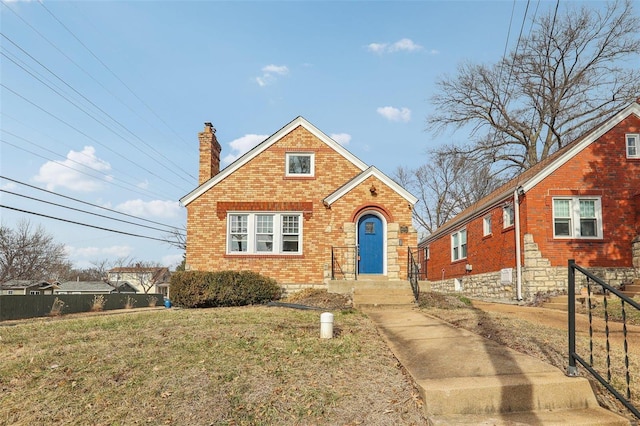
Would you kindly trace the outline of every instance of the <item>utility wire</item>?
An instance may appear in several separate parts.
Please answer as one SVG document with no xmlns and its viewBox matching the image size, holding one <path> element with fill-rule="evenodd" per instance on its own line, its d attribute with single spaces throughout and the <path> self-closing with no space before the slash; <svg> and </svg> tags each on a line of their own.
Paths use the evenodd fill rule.
<svg viewBox="0 0 640 426">
<path fill-rule="evenodd" d="M 56 162 L 56 164 L 80 173 L 102 181 L 106 183 L 141 195 L 145 195 L 152 194 L 162 198 L 164 195 L 151 192 L 150 191 L 146 194 L 138 190 L 126 187 L 112 182 L 104 178 L 100 178 L 96 176 L 90 174 L 81 170 L 76 169 L 66 164 L 60 162 Z M 51 159 L 29 150 L 23 147 L 21 147 L 5 140 L 0 139 L 0 142 L 14 147 L 15 148 L 49 161 L 53 161 Z M 134 185 L 128 184 L 126 184 L 132 186 Z"/>
<path fill-rule="evenodd" d="M 171 165 L 180 170 L 193 179 L 195 179 L 195 177 L 158 151 L 152 146 L 135 134 L 123 124 L 89 99 L 69 84 L 37 59 L 30 54 L 6 35 L 0 32 L 0 35 L 10 42 L 13 45 L 56 78 L 66 86 L 99 111 L 139 141 L 157 155 L 165 160 Z M 149 156 L 153 160 L 153 158 L 129 141 L 111 129 L 105 124 L 78 106 L 66 97 L 59 93 L 28 70 L 9 57 L 4 55 L 11 61 L 41 83 L 79 109 L 99 123 L 145 155 Z M 174 168 L 169 168 L 170 171 L 180 178 L 188 182 L 184 177 L 175 172 Z"/>
<path fill-rule="evenodd" d="M 95 142 L 116 155 L 153 176 L 165 182 L 182 191 L 184 191 L 184 189 L 176 185 L 172 182 L 163 178 L 162 177 L 136 162 L 104 144 L 71 124 L 30 100 L 0 82 L 0 86 L 4 88 L 30 104 L 66 125 L 77 131 L 77 132 Z M 96 119 L 84 110 L 80 109 L 82 111 L 99 122 L 100 121 Z M 74 103 L 70 101 L 73 105 L 77 107 Z"/>
<path fill-rule="evenodd" d="M 44 2 L 40 1 L 39 4 L 70 34 L 106 69 L 138 100 L 161 122 L 172 132 L 186 144 L 184 140 L 143 100 L 105 63 L 85 44 L 59 19 L 45 6 Z"/>
<path fill-rule="evenodd" d="M 163 232 L 168 232 L 167 230 L 149 226 L 140 224 L 133 222 L 115 218 L 109 216 L 103 215 L 85 210 L 79 209 L 48 201 L 25 195 L 17 193 L 3 189 L 0 189 L 0 192 L 2 192 L 16 196 L 47 204 L 62 208 L 84 213 L 107 219 L 129 224 L 146 228 Z M 184 234 L 178 234 L 180 235 L 184 237 Z"/>
<path fill-rule="evenodd" d="M 142 238 L 164 242 L 170 244 L 174 243 L 166 239 L 161 239 L 153 237 L 130 233 L 116 230 L 83 223 L 70 220 L 47 215 L 35 212 L 25 210 L 0 204 L 0 208 L 4 208 L 16 211 L 23 213 L 30 214 L 46 218 L 60 221 L 73 224 L 116 233 L 130 236 Z"/>
<path fill-rule="evenodd" d="M 38 35 L 71 63 L 74 65 L 99 86 L 117 100 L 117 101 L 128 109 L 148 125 L 153 128 L 155 128 L 151 124 L 127 103 L 121 99 L 106 87 L 91 74 L 69 56 L 65 52 L 52 42 L 32 25 L 21 16 L 12 8 L 7 5 L 5 1 L 1 1 L 2 5 L 8 9 L 12 13 L 27 26 Z M 171 129 L 169 129 L 182 141 L 189 150 L 193 150 L 193 146 L 185 142 L 176 132 Z"/>
<path fill-rule="evenodd" d="M 87 205 L 108 211 L 139 220 L 151 223 L 170 228 L 176 228 L 176 227 L 158 222 L 142 218 L 129 214 L 118 211 L 105 207 L 95 204 L 84 201 L 68 196 L 34 186 L 27 183 L 4 176 L 0 176 L 0 178 L 15 183 L 34 189 L 44 192 L 67 199 Z"/>
</svg>

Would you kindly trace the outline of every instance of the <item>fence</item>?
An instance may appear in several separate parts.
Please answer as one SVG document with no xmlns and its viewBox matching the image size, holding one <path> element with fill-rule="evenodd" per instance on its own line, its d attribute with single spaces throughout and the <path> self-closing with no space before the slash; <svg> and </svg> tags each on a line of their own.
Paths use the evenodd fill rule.
<svg viewBox="0 0 640 426">
<path fill-rule="evenodd" d="M 629 350 L 627 327 L 627 309 L 640 311 L 640 304 L 578 265 L 571 259 L 568 263 L 568 312 L 569 348 L 569 363 L 567 374 L 571 376 L 578 375 L 576 363 L 580 364 L 592 375 L 628 409 L 637 417 L 640 418 L 640 411 L 631 403 L 631 374 L 629 366 Z M 587 293 L 585 303 L 588 312 L 589 334 L 589 344 L 588 355 L 583 356 L 579 355 L 576 346 L 576 306 L 575 285 L 577 272 L 582 274 L 586 277 Z M 620 302 L 624 372 L 624 378 L 613 377 L 612 370 L 612 357 L 610 333 L 610 316 L 613 312 L 610 306 L 613 300 Z M 604 360 L 598 360 L 597 366 L 594 351 L 594 302 L 593 298 L 594 290 L 599 290 L 604 296 L 602 300 L 606 342 Z M 606 369 L 606 373 L 601 370 Z"/>
<path fill-rule="evenodd" d="M 87 295 L 69 294 L 47 295 L 0 295 L 0 321 L 21 319 L 69 314 L 73 313 L 88 312 L 94 310 L 110 310 L 130 308 L 140 308 L 154 306 L 162 306 L 164 297 L 160 294 L 131 294 L 117 293 L 115 294 Z"/>
<path fill-rule="evenodd" d="M 418 248 L 415 252 L 410 248 L 408 248 L 408 263 L 407 267 L 408 275 L 408 279 L 411 285 L 415 301 L 418 302 L 419 298 L 420 290 L 418 282 L 421 274 L 417 256 Z"/>
<path fill-rule="evenodd" d="M 331 265 L 332 263 L 331 276 L 331 280 L 342 279 L 348 279 L 357 280 L 357 267 L 358 247 L 354 246 L 336 247 L 332 246 L 331 251 Z"/>
</svg>

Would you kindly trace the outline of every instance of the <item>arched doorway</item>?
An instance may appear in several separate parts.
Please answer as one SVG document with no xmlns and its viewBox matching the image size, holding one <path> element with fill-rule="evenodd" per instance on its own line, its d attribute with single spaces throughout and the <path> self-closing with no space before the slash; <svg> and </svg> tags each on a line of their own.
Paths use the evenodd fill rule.
<svg viewBox="0 0 640 426">
<path fill-rule="evenodd" d="M 358 221 L 358 235 L 357 237 L 359 250 L 358 269 L 359 274 L 384 274 L 384 236 L 385 232 L 383 219 L 377 215 L 371 213 L 367 213 L 360 217 Z"/>
</svg>

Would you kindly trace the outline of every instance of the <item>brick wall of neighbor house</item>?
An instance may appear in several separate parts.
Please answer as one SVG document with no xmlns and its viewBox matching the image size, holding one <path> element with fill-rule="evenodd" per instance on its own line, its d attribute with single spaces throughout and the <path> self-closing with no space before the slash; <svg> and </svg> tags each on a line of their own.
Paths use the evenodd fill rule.
<svg viewBox="0 0 640 426">
<path fill-rule="evenodd" d="M 625 149 L 625 133 L 640 133 L 640 118 L 631 115 L 562 166 L 554 173 L 552 178 L 547 178 L 526 194 L 528 225 L 526 232 L 536 236 L 536 242 L 544 257 L 548 258 L 552 266 L 565 267 L 569 258 L 574 258 L 578 264 L 585 266 L 612 267 L 628 268 L 632 266 L 632 240 L 636 235 L 637 219 L 633 208 L 634 198 L 640 187 L 640 160 L 627 160 Z M 591 240 L 583 239 L 565 240 L 553 238 L 552 198 L 559 195 L 597 195 L 602 197 L 604 236 L 603 240 Z"/>
<path fill-rule="evenodd" d="M 343 200 L 338 200 L 330 210 L 321 203 L 323 199 L 359 173 L 361 170 L 301 126 L 295 129 L 203 194 L 188 204 L 187 251 L 187 267 L 193 270 L 251 270 L 274 278 L 281 284 L 322 284 L 330 267 L 331 245 L 344 245 L 344 224 L 347 220 L 337 206 Z M 226 255 L 227 211 L 303 211 L 302 255 Z M 315 152 L 315 176 L 311 178 L 295 178 L 285 177 L 285 156 L 286 152 Z M 392 213 L 404 218 L 395 206 L 407 206 L 405 199 L 402 203 L 393 198 L 384 205 L 394 206 Z M 357 205 L 367 204 L 368 199 L 353 201 Z M 365 191 L 360 191 L 365 198 Z M 410 210 L 408 222 L 410 226 Z"/>
<path fill-rule="evenodd" d="M 451 235 L 464 227 L 457 228 L 429 245 L 430 257 L 427 265 L 429 281 L 465 277 L 490 271 L 499 271 L 504 268 L 510 267 L 515 268 L 516 263 L 515 256 L 515 248 L 514 225 L 504 229 L 502 208 L 505 203 L 501 203 L 470 222 L 466 225 L 467 233 L 467 258 L 452 262 L 451 243 Z M 490 235 L 483 237 L 483 218 L 490 215 L 492 220 L 492 231 Z M 466 264 L 471 264 L 472 270 L 470 274 L 466 270 Z"/>
</svg>

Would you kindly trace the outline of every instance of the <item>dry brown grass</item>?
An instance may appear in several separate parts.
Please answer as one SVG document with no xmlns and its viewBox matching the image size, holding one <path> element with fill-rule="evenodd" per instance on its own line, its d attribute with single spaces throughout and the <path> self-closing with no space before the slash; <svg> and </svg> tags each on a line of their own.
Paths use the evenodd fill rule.
<svg viewBox="0 0 640 426">
<path fill-rule="evenodd" d="M 367 317 L 354 311 L 335 311 L 334 339 L 319 339 L 319 312 L 265 307 L 244 307 L 195 310 L 156 310 L 149 312 L 128 311 L 117 315 L 96 314 L 92 316 L 67 317 L 0 325 L 0 425 L 66 424 L 93 425 L 127 425 L 138 424 L 171 425 L 306 425 L 316 424 L 367 425 L 425 424 L 416 390 Z"/>
</svg>

